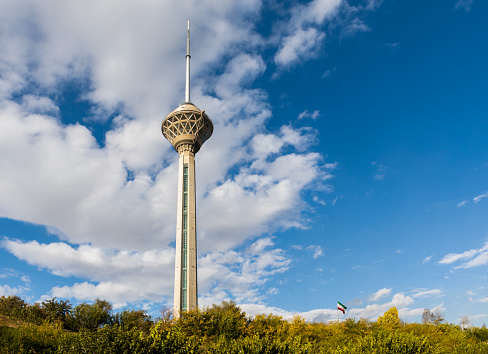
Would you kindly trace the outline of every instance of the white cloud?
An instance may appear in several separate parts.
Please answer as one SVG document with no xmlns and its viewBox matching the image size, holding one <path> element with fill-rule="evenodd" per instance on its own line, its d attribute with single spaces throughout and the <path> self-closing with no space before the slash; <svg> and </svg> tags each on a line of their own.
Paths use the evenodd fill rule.
<svg viewBox="0 0 488 354">
<path fill-rule="evenodd" d="M 346 318 L 366 318 L 370 320 L 375 320 L 390 308 L 394 306 L 398 309 L 400 317 L 405 318 L 412 318 L 419 317 L 422 313 L 425 307 L 412 308 L 408 306 L 414 305 L 414 299 L 402 293 L 398 293 L 393 295 L 390 301 L 380 304 L 370 304 L 363 308 L 355 307 L 349 304 L 346 313 Z M 271 314 L 285 318 L 283 319 L 291 320 L 296 315 L 304 317 L 307 321 L 316 322 L 325 322 L 332 321 L 337 319 L 337 311 L 333 303 L 330 308 L 324 309 L 316 309 L 302 312 L 296 311 L 289 311 L 275 307 L 269 307 L 263 304 L 258 304 L 240 303 L 238 304 L 248 315 L 253 316 L 260 314 Z M 376 301 L 391 294 L 391 289 L 384 288 L 369 296 L 369 300 Z M 441 304 L 432 309 L 445 310 Z M 360 301 L 357 305 L 361 305 Z"/>
<path fill-rule="evenodd" d="M 275 56 L 275 63 L 280 67 L 286 68 L 298 62 L 307 60 L 316 56 L 321 47 L 326 34 L 318 28 L 323 24 L 325 20 L 334 16 L 342 0 L 314 0 L 308 4 L 299 6 L 293 9 L 293 13 L 289 22 L 287 25 L 288 29 L 288 34 L 281 39 L 280 47 Z"/>
<path fill-rule="evenodd" d="M 433 296 L 438 297 L 443 295 L 443 291 L 440 289 L 433 289 L 429 290 L 425 289 L 417 289 L 412 291 L 412 298 L 425 297 Z"/>
<path fill-rule="evenodd" d="M 331 76 L 332 74 L 336 72 L 336 67 L 331 68 L 333 69 L 327 69 L 323 74 L 321 78 L 327 78 Z"/>
<path fill-rule="evenodd" d="M 467 12 L 469 12 L 473 3 L 474 0 L 458 0 L 455 5 L 455 9 L 457 10 L 459 9 L 463 9 Z"/>
<path fill-rule="evenodd" d="M 11 287 L 8 285 L 0 285 L 0 296 L 11 296 L 18 295 L 16 296 L 23 295 L 28 288 L 24 287 Z"/>
<path fill-rule="evenodd" d="M 270 288 L 265 292 L 270 295 L 275 295 L 279 293 L 279 290 L 277 288 L 273 287 Z"/>
<path fill-rule="evenodd" d="M 350 23 L 346 25 L 342 31 L 342 35 L 343 37 L 352 36 L 358 32 L 368 32 L 372 30 L 358 17 L 355 17 Z"/>
<path fill-rule="evenodd" d="M 107 1 L 82 5 L 75 2 L 40 4 L 33 2 L 29 8 L 17 2 L 3 2 L 0 63 L 5 100 L 0 107 L 0 167 L 5 172 L 0 178 L 0 210 L 2 216 L 52 226 L 63 239 L 75 244 L 91 243 L 95 247 L 145 251 L 154 248 L 166 247 L 174 238 L 174 224 L 165 221 L 175 219 L 174 201 L 176 197 L 176 154 L 157 128 L 164 115 L 183 100 L 185 28 L 188 12 L 180 5 L 167 12 L 163 3 L 148 3 L 144 6 Z M 198 183 L 199 231 L 203 240 L 209 240 L 208 249 L 231 247 L 250 237 L 281 227 L 302 227 L 298 211 L 304 207 L 299 193 L 314 183 L 331 177 L 320 163 L 323 156 L 307 151 L 316 141 L 316 132 L 308 128 L 282 127 L 277 134 L 264 133 L 266 121 L 271 115 L 265 91 L 247 88 L 266 68 L 261 56 L 240 52 L 229 43 L 243 43 L 243 51 L 263 42 L 247 25 L 246 16 L 259 11 L 260 3 L 256 1 L 244 4 L 208 2 L 205 7 L 196 6 L 191 9 L 201 16 L 214 18 L 212 22 L 192 23 L 192 78 L 192 99 L 212 117 L 215 126 L 214 135 L 197 156 Z M 81 124 L 63 124 L 63 113 L 52 98 L 27 93 L 20 104 L 7 99 L 11 93 L 32 83 L 56 94 L 59 82 L 88 81 L 82 97 L 89 104 L 95 105 L 96 119 L 104 119 L 118 112 L 105 136 L 104 146 L 99 146 L 91 131 Z M 210 66 L 217 63 L 225 70 L 217 77 L 202 75 L 203 63 Z M 226 173 L 240 164 L 253 164 L 253 170 L 242 169 L 234 176 Z M 174 33 L 181 19 L 182 35 L 161 37 L 161 33 Z M 293 147 L 296 152 L 280 156 L 282 147 Z M 28 8 L 31 15 L 28 26 L 21 15 Z M 234 196 L 227 202 L 221 193 L 227 191 Z M 242 213 L 236 211 L 237 204 L 247 214 L 240 223 Z M 222 62 L 222 52 L 228 52 L 229 62 Z M 254 211 L 253 205 L 263 205 L 264 212 Z M 228 232 L 235 232 L 235 238 L 228 242 Z M 301 173 L 293 175 L 291 168 L 300 168 Z M 34 33 L 39 33 L 44 41 L 37 41 Z M 225 221 L 215 220 L 217 214 Z M 208 35 L 198 36 L 202 30 Z"/>
<path fill-rule="evenodd" d="M 260 11 L 261 1 L 227 2 L 212 0 L 191 6 L 144 0 L 136 4 L 108 0 L 103 2 L 13 1 L 0 2 L 0 170 L 0 216 L 44 225 L 62 241 L 47 244 L 4 238 L 2 246 L 20 259 L 60 276 L 80 278 L 76 285 L 54 287 L 51 296 L 90 300 L 103 297 L 119 306 L 136 300 L 168 301 L 172 298 L 175 221 L 176 207 L 177 155 L 160 133 L 159 126 L 165 115 L 183 101 L 186 18 L 212 18 L 212 21 L 192 21 L 192 101 L 207 112 L 214 122 L 214 134 L 197 155 L 197 192 L 201 288 L 202 303 L 212 303 L 231 296 L 241 302 L 260 302 L 264 296 L 257 286 L 265 284 L 270 275 L 287 270 L 290 261 L 284 251 L 273 248 L 272 237 L 260 237 L 242 253 L 230 250 L 263 234 L 292 227 L 306 227 L 307 206 L 303 199 L 303 192 L 312 189 L 328 192 L 333 188 L 327 183 L 338 163 L 324 162 L 324 156 L 312 151 L 319 132 L 307 127 L 297 128 L 287 124 L 272 132 L 267 131 L 267 120 L 273 115 L 266 93 L 251 84 L 266 71 L 266 62 L 257 52 L 266 41 L 254 32 L 247 19 Z M 334 16 L 341 1 L 315 0 L 307 5 L 294 8 L 275 59 L 284 67 L 316 54 L 325 35 L 320 26 Z M 62 90 L 68 85 L 79 91 L 77 99 L 89 106 L 88 116 L 76 123 L 62 108 Z M 95 140 L 97 126 L 89 125 L 90 121 L 105 124 L 109 129 Z M 20 293 L 22 288 L 4 288 L 3 292 Z M 303 114 L 317 120 L 320 111 Z M 313 257 L 319 257 L 324 251 L 317 245 Z"/>
<path fill-rule="evenodd" d="M 488 316 L 488 314 L 480 314 L 476 315 L 468 316 L 468 317 L 471 321 L 475 321 L 477 320 L 485 317 Z"/>
<path fill-rule="evenodd" d="M 290 65 L 296 62 L 306 60 L 315 57 L 318 53 L 318 51 L 321 47 L 321 43 L 325 37 L 325 33 L 320 32 L 315 28 L 310 28 L 306 29 L 299 29 L 291 36 L 286 37 L 283 42 L 282 46 L 274 58 L 277 65 L 285 67 Z"/>
<path fill-rule="evenodd" d="M 333 206 L 337 203 L 338 197 L 335 197 L 332 203 L 332 207 Z"/>
<path fill-rule="evenodd" d="M 441 264 L 451 264 L 461 260 L 470 260 L 460 265 L 455 267 L 455 269 L 464 268 L 470 268 L 483 265 L 488 264 L 488 240 L 481 248 L 477 249 L 472 249 L 459 254 L 453 253 L 448 254 L 443 257 L 439 262 Z"/>
<path fill-rule="evenodd" d="M 283 250 L 279 249 L 269 249 L 273 244 L 267 239 L 264 248 L 262 240 L 258 240 L 246 250 L 248 251 L 242 253 L 233 251 L 225 252 L 211 252 L 200 258 L 199 263 L 199 283 L 200 301 L 202 305 L 209 305 L 216 302 L 232 298 L 239 303 L 244 302 L 259 303 L 264 299 L 264 295 L 259 294 L 258 287 L 262 287 L 267 281 L 271 275 L 284 272 L 288 269 L 291 261 Z"/>
<path fill-rule="evenodd" d="M 349 310 L 349 316 L 357 318 L 367 318 L 373 320 L 377 319 L 380 316 L 390 308 L 394 306 L 398 309 L 400 316 L 415 316 L 421 313 L 423 309 L 411 309 L 407 306 L 412 305 L 414 301 L 411 296 L 407 296 L 402 293 L 394 294 L 392 300 L 389 302 L 381 304 L 372 304 L 368 305 L 364 308 L 354 308 Z"/>
<path fill-rule="evenodd" d="M 55 114 L 59 114 L 59 108 L 50 98 L 46 97 L 42 97 L 31 95 L 24 95 L 22 98 L 22 107 L 25 112 L 38 113 Z"/>
<path fill-rule="evenodd" d="M 381 5 L 383 1 L 384 0 L 368 0 L 367 2 L 366 9 L 369 10 L 374 10 L 378 9 Z"/>
<path fill-rule="evenodd" d="M 425 264 L 429 262 L 433 256 L 432 254 L 431 256 L 427 256 L 422 262 L 422 264 Z"/>
<path fill-rule="evenodd" d="M 488 192 L 484 192 L 486 193 L 477 196 L 473 198 L 473 201 L 475 204 L 479 202 L 483 199 L 487 197 L 488 197 Z"/>
<path fill-rule="evenodd" d="M 464 200 L 460 202 L 456 205 L 458 209 L 459 208 L 462 207 L 469 203 L 467 200 Z"/>
<path fill-rule="evenodd" d="M 298 120 L 309 118 L 313 120 L 317 120 L 320 116 L 320 111 L 318 110 L 312 111 L 314 112 L 310 112 L 307 110 L 305 110 L 298 115 Z"/>
<path fill-rule="evenodd" d="M 125 306 L 129 302 L 144 300 L 154 302 L 171 302 L 173 293 L 174 263 L 174 250 L 135 252 L 119 251 L 110 251 L 88 245 L 82 245 L 76 248 L 62 242 L 41 244 L 36 241 L 26 242 L 4 238 L 2 246 L 18 258 L 48 271 L 56 275 L 65 277 L 72 276 L 88 280 L 71 286 L 58 286 L 51 289 L 50 296 L 62 298 L 74 298 L 80 300 L 93 300 L 97 298 L 103 298 L 113 303 L 115 307 Z M 231 298 L 240 301 L 260 302 L 264 297 L 258 293 L 258 287 L 263 286 L 271 275 L 286 271 L 291 261 L 282 249 L 272 249 L 273 243 L 271 238 L 257 239 L 245 252 L 232 251 L 207 253 L 199 259 L 199 288 L 201 305 L 207 305 Z M 14 289 L 4 286 L 3 292 L 15 294 L 21 292 L 22 288 Z M 270 294 L 277 292 L 272 289 Z"/>
<path fill-rule="evenodd" d="M 336 319 L 337 315 L 337 310 L 333 309 L 316 309 L 304 312 L 290 311 L 275 307 L 271 307 L 261 304 L 257 304 L 243 303 L 238 306 L 248 315 L 252 317 L 259 314 L 272 314 L 276 316 L 279 316 L 286 320 L 292 320 L 294 316 L 298 315 L 302 317 L 307 321 L 312 322 L 327 322 Z"/>
<path fill-rule="evenodd" d="M 311 245 L 307 247 L 307 250 L 309 250 L 313 252 L 313 258 L 316 259 L 319 257 L 324 255 L 322 247 L 318 245 Z"/>
<path fill-rule="evenodd" d="M 383 297 L 386 296 L 390 295 L 392 289 L 391 288 L 387 289 L 388 288 L 384 288 L 377 291 L 377 292 L 371 295 L 370 294 L 369 300 L 372 301 L 377 301 Z"/>
<path fill-rule="evenodd" d="M 376 172 L 373 177 L 373 179 L 380 181 L 384 180 L 385 176 L 385 172 L 386 173 L 388 169 L 383 164 L 375 162 L 372 162 L 372 165 L 375 166 L 376 170 Z"/>
</svg>

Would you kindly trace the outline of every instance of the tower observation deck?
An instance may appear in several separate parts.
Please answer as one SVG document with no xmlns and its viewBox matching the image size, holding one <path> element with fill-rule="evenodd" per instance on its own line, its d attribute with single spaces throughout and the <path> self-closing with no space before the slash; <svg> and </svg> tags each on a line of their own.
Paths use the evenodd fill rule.
<svg viewBox="0 0 488 354">
<path fill-rule="evenodd" d="M 186 79 L 185 102 L 180 105 L 167 116 L 162 123 L 161 129 L 164 136 L 173 146 L 179 156 L 176 243 L 174 301 L 174 316 L 178 317 L 181 312 L 198 308 L 197 269 L 196 223 L 195 155 L 200 149 L 204 142 L 209 139 L 213 131 L 213 123 L 205 112 L 196 107 L 190 100 L 190 32 L 188 19 L 186 67 Z"/>
</svg>

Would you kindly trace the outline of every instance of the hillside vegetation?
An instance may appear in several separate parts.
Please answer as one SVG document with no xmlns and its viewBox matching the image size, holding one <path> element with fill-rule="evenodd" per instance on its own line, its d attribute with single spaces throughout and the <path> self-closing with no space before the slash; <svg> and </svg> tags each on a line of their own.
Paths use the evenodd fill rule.
<svg viewBox="0 0 488 354">
<path fill-rule="evenodd" d="M 443 318 L 425 311 L 422 323 L 405 323 L 399 319 L 397 309 L 393 307 L 376 321 L 348 319 L 342 322 L 310 323 L 298 316 L 289 321 L 275 315 L 258 315 L 251 318 L 233 303 L 224 302 L 202 310 L 184 313 L 181 318 L 174 320 L 166 310 L 161 318 L 153 319 L 143 310 L 125 310 L 114 314 L 110 303 L 99 299 L 93 304 L 83 303 L 73 308 L 69 302 L 55 299 L 32 305 L 15 296 L 0 297 L 0 353 L 183 353 L 294 353 L 470 353 L 474 354 L 488 353 L 488 331 L 485 327 L 462 329 L 459 325 L 440 323 Z"/>
</svg>

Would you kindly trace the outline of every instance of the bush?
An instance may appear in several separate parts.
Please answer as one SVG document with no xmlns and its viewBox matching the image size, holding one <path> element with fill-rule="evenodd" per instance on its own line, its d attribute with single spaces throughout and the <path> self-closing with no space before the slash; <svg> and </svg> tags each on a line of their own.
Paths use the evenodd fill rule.
<svg viewBox="0 0 488 354">
<path fill-rule="evenodd" d="M 473 328 L 469 328 L 464 332 L 466 333 L 468 337 L 474 338 L 476 341 L 481 342 L 488 342 L 488 329 L 485 327 L 478 328 L 472 327 Z"/>
<path fill-rule="evenodd" d="M 395 332 L 380 330 L 367 335 L 359 339 L 357 342 L 349 344 L 337 349 L 335 353 L 339 354 L 346 353 L 356 354 L 357 353 L 375 353 L 379 354 L 388 353 L 402 353 L 406 354 L 415 353 L 423 353 L 427 354 L 436 352 L 434 346 L 429 341 L 427 337 L 421 336 L 416 336 L 410 333 Z"/>
<path fill-rule="evenodd" d="M 57 353 L 58 344 L 62 341 L 63 332 L 60 329 L 53 325 L 43 325 L 39 326 L 32 324 L 23 324 L 16 328 L 12 328 L 4 327 L 0 328 L 0 352 L 5 354 L 30 353 Z"/>
</svg>

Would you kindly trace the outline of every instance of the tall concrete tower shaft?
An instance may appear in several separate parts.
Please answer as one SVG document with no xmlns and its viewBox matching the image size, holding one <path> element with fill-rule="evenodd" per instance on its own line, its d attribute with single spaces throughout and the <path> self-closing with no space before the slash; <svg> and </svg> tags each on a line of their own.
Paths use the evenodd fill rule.
<svg viewBox="0 0 488 354">
<path fill-rule="evenodd" d="M 213 123 L 204 111 L 197 108 L 190 100 L 190 34 L 188 22 L 186 66 L 186 80 L 185 101 L 165 118 L 162 124 L 162 133 L 172 144 L 179 155 L 176 241 L 174 300 L 174 314 L 177 318 L 181 312 L 198 308 L 197 265 L 196 220 L 196 199 L 195 156 L 205 141 L 213 134 Z"/>
</svg>

